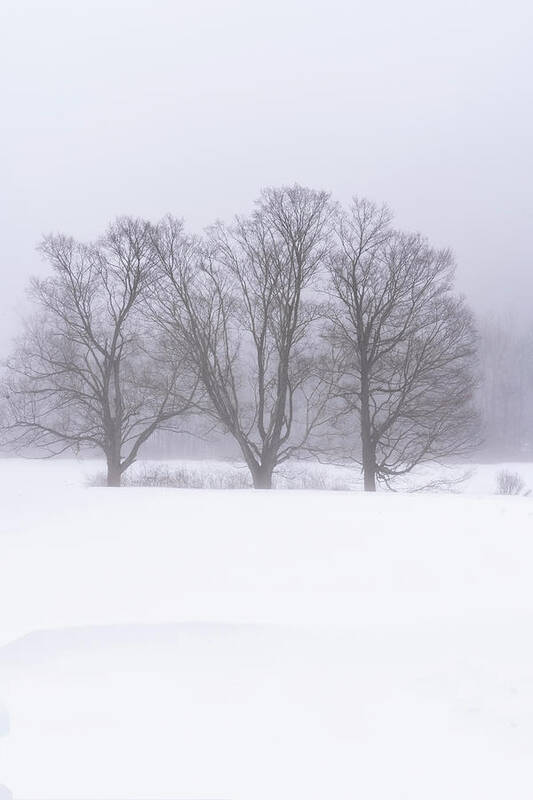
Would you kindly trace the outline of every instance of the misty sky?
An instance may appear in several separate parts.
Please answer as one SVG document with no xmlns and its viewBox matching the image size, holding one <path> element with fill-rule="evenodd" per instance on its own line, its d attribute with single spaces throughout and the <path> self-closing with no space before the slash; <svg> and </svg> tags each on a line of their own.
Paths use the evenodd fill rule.
<svg viewBox="0 0 533 800">
<path fill-rule="evenodd" d="M 0 0 L 0 78 L 1 94 L 0 163 L 2 236 L 0 254 L 0 342 L 3 349 L 17 327 L 28 276 L 46 271 L 34 248 L 43 233 L 61 231 L 84 239 L 96 236 L 116 214 L 130 213 L 154 219 L 169 211 L 184 217 L 192 230 L 249 209 L 261 186 L 296 182 L 330 190 L 343 202 L 356 193 L 390 203 L 400 226 L 425 233 L 436 245 L 450 245 L 457 255 L 459 284 L 478 311 L 513 309 L 525 318 L 533 306 L 533 3 L 523 0 L 494 3 L 486 0 L 328 0 L 199 0 L 188 2 L 155 0 L 55 1 Z"/>
</svg>

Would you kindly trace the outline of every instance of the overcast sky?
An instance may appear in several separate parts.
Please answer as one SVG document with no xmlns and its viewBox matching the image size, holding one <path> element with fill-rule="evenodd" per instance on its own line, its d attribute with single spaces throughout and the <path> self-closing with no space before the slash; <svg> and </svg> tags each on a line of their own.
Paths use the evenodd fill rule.
<svg viewBox="0 0 533 800">
<path fill-rule="evenodd" d="M 186 3 L 179 0 L 47 0 L 0 0 L 1 171 L 0 336 L 1 349 L 15 330 L 28 275 L 46 270 L 34 250 L 42 234 L 58 230 L 84 239 L 96 236 L 114 215 L 128 213 L 155 219 L 168 211 L 184 217 L 192 230 L 249 209 L 261 186 L 297 182 L 330 190 L 343 202 L 355 193 L 390 203 L 400 226 L 425 233 L 436 245 L 452 246 L 458 260 L 458 282 L 478 311 L 510 308 L 525 316 L 533 307 L 533 3 L 529 0 L 365 0 L 194 0 Z"/>
</svg>

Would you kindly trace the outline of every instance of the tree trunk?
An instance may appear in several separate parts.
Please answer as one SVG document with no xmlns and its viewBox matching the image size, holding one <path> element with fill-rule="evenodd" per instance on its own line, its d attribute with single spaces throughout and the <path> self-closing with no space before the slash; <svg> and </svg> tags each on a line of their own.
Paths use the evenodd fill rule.
<svg viewBox="0 0 533 800">
<path fill-rule="evenodd" d="M 272 489 L 272 475 L 273 469 L 268 465 L 260 465 L 252 471 L 253 484 L 255 489 Z"/>
<path fill-rule="evenodd" d="M 112 456 L 107 456 L 107 487 L 121 487 L 121 477 L 122 473 L 120 463 L 120 459 Z"/>
<path fill-rule="evenodd" d="M 363 440 L 363 467 L 364 489 L 365 492 L 376 492 L 376 476 L 375 449 L 371 443 L 365 443 Z"/>
<path fill-rule="evenodd" d="M 372 429 L 370 417 L 369 384 L 367 376 L 362 375 L 361 380 L 361 431 L 362 453 L 362 460 L 364 484 L 364 491 L 376 492 L 376 456 L 375 445 L 372 436 Z"/>
</svg>

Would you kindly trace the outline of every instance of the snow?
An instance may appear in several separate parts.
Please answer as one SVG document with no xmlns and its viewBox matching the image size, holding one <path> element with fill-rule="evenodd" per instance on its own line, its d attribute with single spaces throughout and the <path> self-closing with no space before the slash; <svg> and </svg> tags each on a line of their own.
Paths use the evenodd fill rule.
<svg viewBox="0 0 533 800">
<path fill-rule="evenodd" d="M 494 496 L 495 476 L 502 465 L 478 465 L 456 495 L 311 491 L 271 492 L 124 488 L 119 490 L 86 488 L 85 482 L 100 466 L 92 462 L 0 460 L 1 519 L 0 646 L 0 781 L 19 799 L 127 798 L 260 800 L 334 797 L 343 800 L 525 798 L 533 796 L 533 776 L 530 766 L 533 730 L 533 498 Z M 505 465 L 533 487 L 533 465 Z"/>
</svg>

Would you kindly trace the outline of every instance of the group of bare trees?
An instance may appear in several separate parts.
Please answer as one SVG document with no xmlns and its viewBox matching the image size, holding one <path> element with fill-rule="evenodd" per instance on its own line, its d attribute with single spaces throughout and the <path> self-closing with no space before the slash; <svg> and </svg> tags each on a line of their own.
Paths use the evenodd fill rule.
<svg viewBox="0 0 533 800">
<path fill-rule="evenodd" d="M 250 216 L 211 227 L 202 238 L 185 233 L 182 221 L 169 216 L 156 224 L 129 218 L 118 219 L 100 240 L 87 246 L 62 236 L 46 237 L 40 249 L 53 270 L 49 278 L 30 284 L 35 310 L 6 368 L 4 439 L 12 445 L 52 455 L 71 449 L 98 448 L 106 455 L 109 485 L 119 485 L 122 473 L 135 461 L 143 444 L 157 431 L 185 429 L 195 415 L 233 437 L 251 473 L 255 488 L 271 488 L 274 469 L 291 457 L 318 454 L 325 459 L 353 459 L 362 465 L 367 491 L 424 461 L 462 454 L 477 440 L 478 420 L 474 405 L 476 341 L 472 315 L 453 289 L 453 259 L 448 251 L 435 251 L 424 238 L 395 231 L 389 211 L 359 199 L 345 212 L 326 193 L 295 186 L 264 190 Z"/>
</svg>

